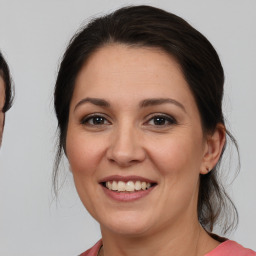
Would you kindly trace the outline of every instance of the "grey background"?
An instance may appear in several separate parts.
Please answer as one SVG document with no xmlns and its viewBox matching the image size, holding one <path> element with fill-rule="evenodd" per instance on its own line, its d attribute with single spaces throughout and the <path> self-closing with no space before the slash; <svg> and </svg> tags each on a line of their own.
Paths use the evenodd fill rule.
<svg viewBox="0 0 256 256">
<path fill-rule="evenodd" d="M 0 48 L 8 60 L 15 83 L 16 89 L 15 103 L 12 109 L 8 112 L 2 148 L 0 152 L 0 255 L 13 256 L 19 255 L 56 256 L 77 255 L 95 243 L 100 236 L 98 224 L 92 219 L 81 204 L 76 194 L 71 175 L 63 163 L 61 179 L 65 180 L 57 202 L 52 196 L 51 177 L 54 154 L 56 121 L 54 115 L 52 94 L 59 61 L 70 38 L 78 28 L 93 16 L 102 14 L 128 4 L 150 4 L 167 10 L 181 16 L 206 35 L 218 51 L 226 73 L 224 108 L 228 123 L 240 146 L 242 165 L 240 173 L 229 190 L 240 214 L 240 223 L 237 231 L 228 236 L 246 246 L 256 250 L 256 187 L 255 183 L 256 177 L 255 161 L 256 151 L 255 119 L 256 101 L 255 77 L 256 69 L 256 0 L 237 1 L 219 0 L 212 1 L 202 0 L 190 0 L 128 1 L 114 0 L 110 1 L 96 0 L 92 1 L 80 0 L 75 1 L 59 0 L 46 1 L 32 0 L 0 0 Z M 225 171 L 233 178 L 235 154 L 230 167 Z"/>
</svg>

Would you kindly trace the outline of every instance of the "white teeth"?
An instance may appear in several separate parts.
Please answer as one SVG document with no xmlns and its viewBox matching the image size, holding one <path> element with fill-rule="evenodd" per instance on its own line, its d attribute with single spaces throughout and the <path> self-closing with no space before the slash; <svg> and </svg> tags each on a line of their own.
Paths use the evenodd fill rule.
<svg viewBox="0 0 256 256">
<path fill-rule="evenodd" d="M 153 184 L 145 182 L 137 181 L 135 183 L 132 181 L 125 182 L 121 181 L 107 181 L 106 183 L 106 187 L 110 190 L 121 192 L 128 191 L 128 192 L 132 192 L 136 191 L 149 189 L 152 185 Z"/>
<path fill-rule="evenodd" d="M 135 184 L 135 190 L 141 190 L 141 182 L 140 181 L 136 181 Z"/>
<path fill-rule="evenodd" d="M 145 190 L 146 190 L 147 184 L 146 182 L 142 182 L 141 185 L 142 189 Z"/>
<path fill-rule="evenodd" d="M 125 182 L 121 181 L 118 181 L 117 188 L 118 191 L 120 192 L 125 191 L 126 187 L 126 186 Z"/>
<path fill-rule="evenodd" d="M 133 181 L 130 181 L 126 183 L 126 189 L 124 190 L 129 191 L 134 191 L 135 190 L 135 186 Z"/>
<path fill-rule="evenodd" d="M 117 191 L 118 189 L 118 185 L 116 181 L 113 181 L 112 184 L 112 190 Z"/>
<path fill-rule="evenodd" d="M 106 182 L 106 187 L 111 190 L 112 190 L 112 186 L 111 182 L 107 181 L 109 182 Z"/>
</svg>

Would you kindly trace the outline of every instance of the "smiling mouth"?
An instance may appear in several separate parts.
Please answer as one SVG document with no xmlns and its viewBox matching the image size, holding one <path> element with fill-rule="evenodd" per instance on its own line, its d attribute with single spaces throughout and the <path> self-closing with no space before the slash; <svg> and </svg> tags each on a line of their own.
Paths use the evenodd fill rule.
<svg viewBox="0 0 256 256">
<path fill-rule="evenodd" d="M 126 182 L 122 181 L 108 181 L 106 182 L 102 182 L 101 184 L 106 188 L 109 190 L 122 193 L 123 192 L 136 192 L 148 190 L 150 188 L 156 185 L 156 183 L 151 183 L 143 181 L 130 181 Z"/>
</svg>

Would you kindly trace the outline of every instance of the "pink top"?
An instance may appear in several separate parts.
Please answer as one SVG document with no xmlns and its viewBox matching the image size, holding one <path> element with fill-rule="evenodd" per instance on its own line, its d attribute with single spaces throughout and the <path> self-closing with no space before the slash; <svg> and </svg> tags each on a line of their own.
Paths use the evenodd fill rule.
<svg viewBox="0 0 256 256">
<path fill-rule="evenodd" d="M 213 250 L 205 255 L 206 256 L 256 256 L 256 252 L 255 252 L 250 249 L 245 248 L 234 241 L 228 240 L 222 243 Z"/>
<path fill-rule="evenodd" d="M 228 240 L 222 243 L 213 250 L 205 255 L 206 256 L 256 256 L 256 252 L 253 251 L 249 249 L 247 249 L 243 247 L 234 241 Z M 102 245 L 102 240 L 100 240 L 90 249 L 80 255 L 81 256 L 97 256 L 98 253 L 100 248 Z"/>
</svg>

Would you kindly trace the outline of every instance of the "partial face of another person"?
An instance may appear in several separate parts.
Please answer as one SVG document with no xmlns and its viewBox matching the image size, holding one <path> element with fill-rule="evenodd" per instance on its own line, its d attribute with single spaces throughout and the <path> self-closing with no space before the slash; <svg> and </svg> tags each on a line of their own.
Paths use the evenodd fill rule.
<svg viewBox="0 0 256 256">
<path fill-rule="evenodd" d="M 196 219 L 199 176 L 207 167 L 207 156 L 210 149 L 206 137 L 203 133 L 198 109 L 192 94 L 179 66 L 174 58 L 160 50 L 151 48 L 130 47 L 125 45 L 114 44 L 102 47 L 91 56 L 81 70 L 76 80 L 74 92 L 71 102 L 66 142 L 66 151 L 77 190 L 82 202 L 94 218 L 99 221 L 102 230 L 124 235 L 134 235 L 153 234 L 160 230 Z"/>
<path fill-rule="evenodd" d="M 2 111 L 5 101 L 5 87 L 4 82 L 1 76 L 0 79 L 0 144 L 1 146 L 2 138 L 3 131 L 4 119 L 4 113 Z"/>
</svg>

